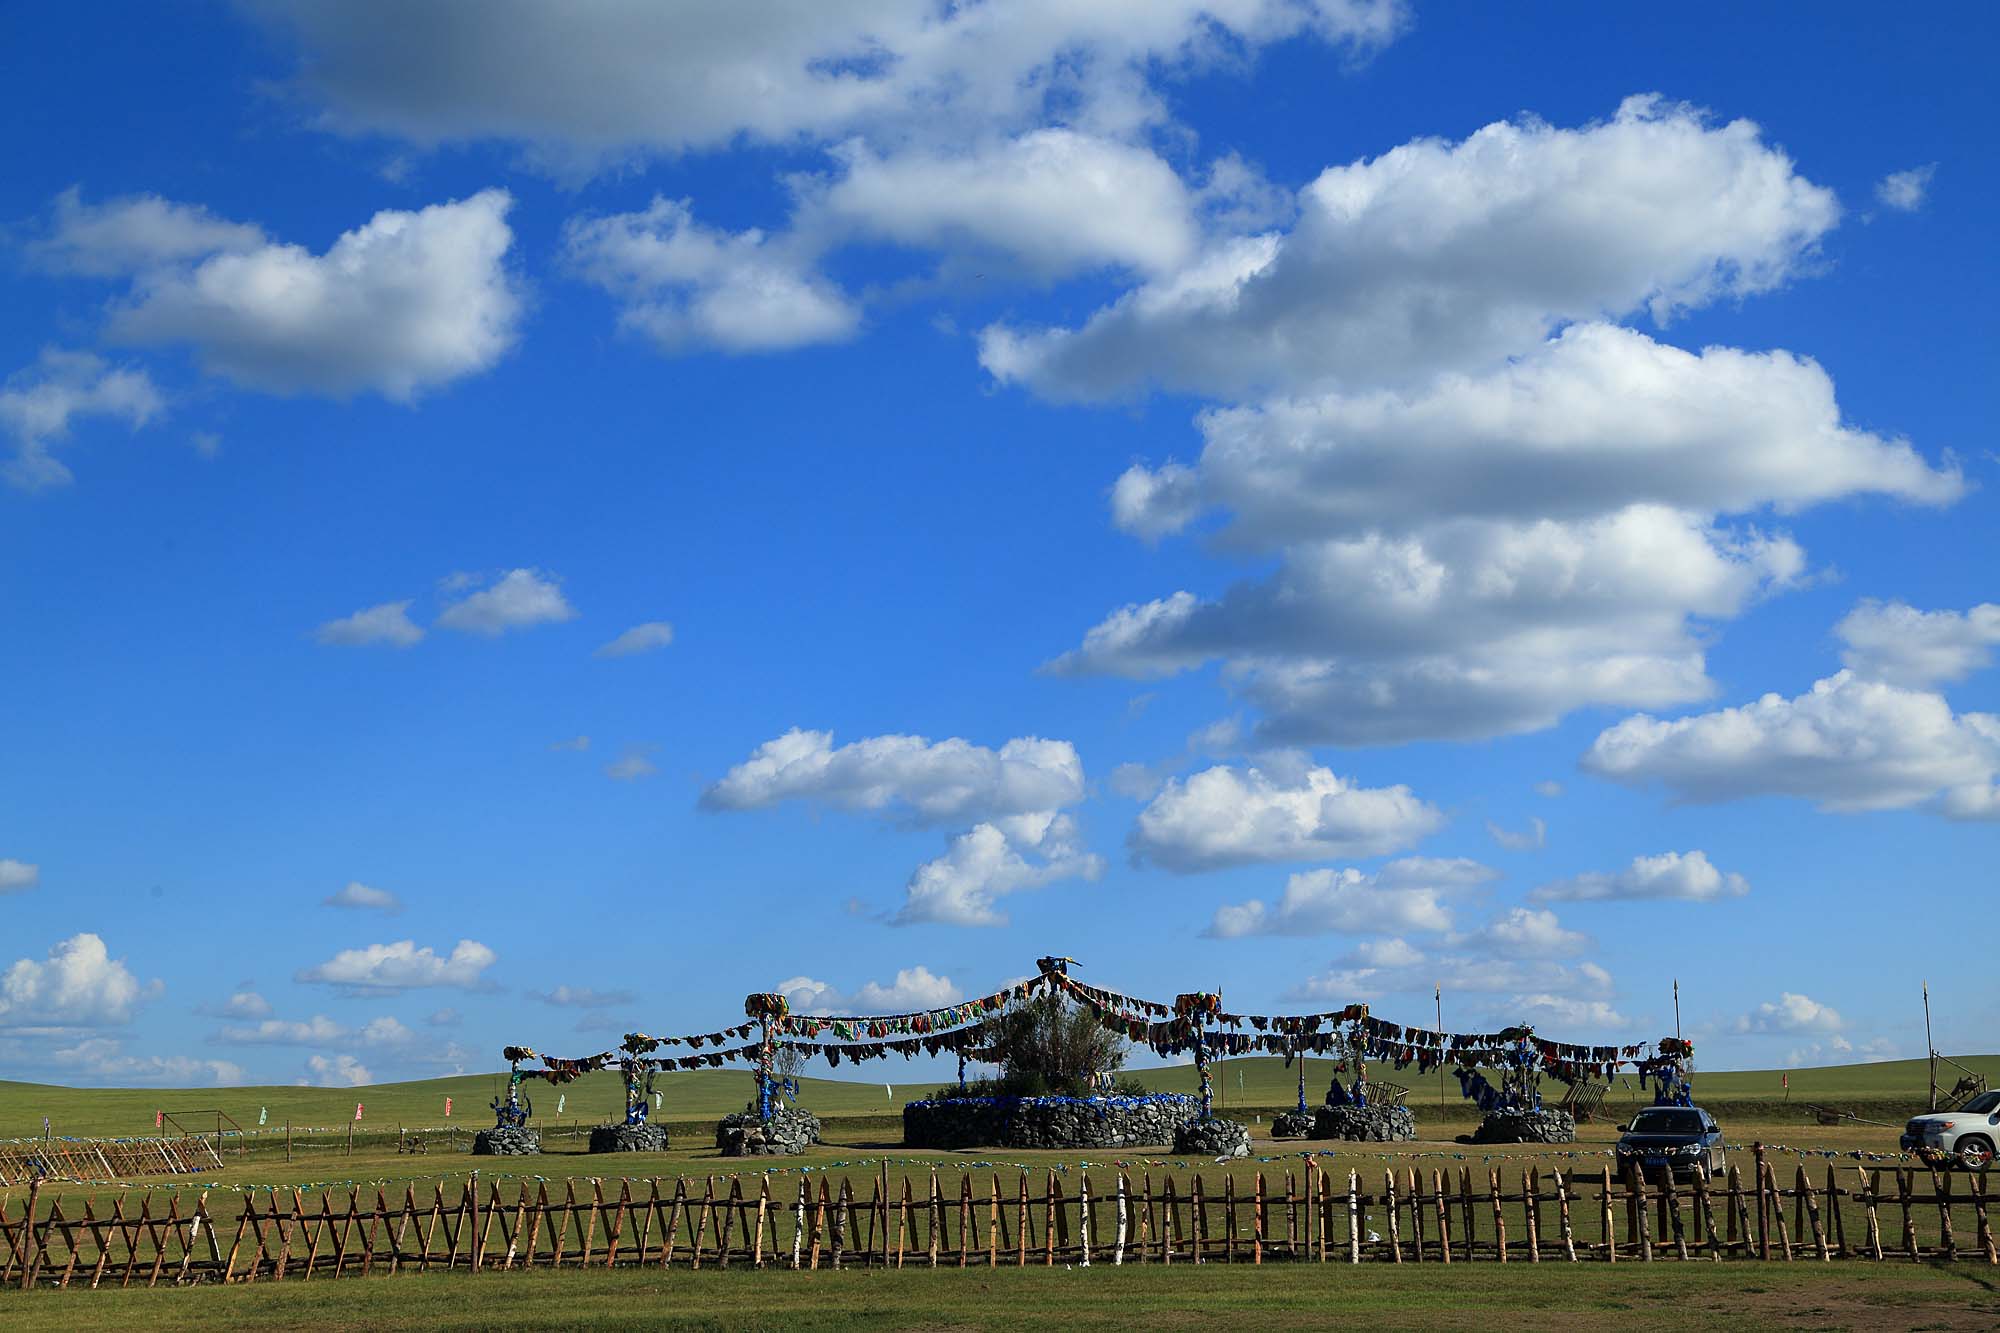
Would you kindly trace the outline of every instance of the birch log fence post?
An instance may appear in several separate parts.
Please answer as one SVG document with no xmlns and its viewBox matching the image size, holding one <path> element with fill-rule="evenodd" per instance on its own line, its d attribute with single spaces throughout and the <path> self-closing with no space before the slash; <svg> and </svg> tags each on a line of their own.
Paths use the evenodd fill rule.
<svg viewBox="0 0 2000 1333">
<path fill-rule="evenodd" d="M 2000 1253 L 1996 1253 L 1996 1245 L 1988 1213 L 1988 1177 L 1983 1173 L 1973 1175 L 1969 1185 L 1974 1201 L 1977 1243 L 1989 1266 L 2000 1262 Z"/>
<path fill-rule="evenodd" d="M 1785 1215 L 1782 1193 L 1778 1185 L 1774 1166 L 1766 1161 L 1765 1168 L 1780 1249 L 1785 1262 L 1791 1262 L 1794 1258 L 1791 1236 Z"/>
<path fill-rule="evenodd" d="M 1554 1174 L 1559 1211 L 1561 1235 L 1566 1261 L 1574 1263 L 1577 1259 L 1572 1228 L 1569 1197 L 1569 1175 L 1558 1168 Z"/>
<path fill-rule="evenodd" d="M 1867 1246 L 1870 1257 L 1879 1263 L 1884 1257 L 1877 1207 L 1877 1198 L 1879 1191 L 1879 1172 L 1870 1172 L 1858 1166 L 1856 1171 L 1860 1181 L 1859 1195 L 1865 1206 Z"/>
<path fill-rule="evenodd" d="M 1914 1262 L 1921 1259 L 1912 1213 L 1911 1173 L 1907 1169 L 1897 1168 L 1896 1173 L 1898 1202 L 1902 1217 L 1902 1246 L 1904 1254 Z"/>
<path fill-rule="evenodd" d="M 1951 1206 L 1953 1201 L 1952 1173 L 1948 1167 L 1941 1174 L 1935 1170 L 1931 1172 L 1934 1195 L 1937 1199 L 1940 1224 L 1940 1242 L 1944 1259 L 1953 1260 L 1958 1256 Z"/>
<path fill-rule="evenodd" d="M 1415 1166 L 1407 1169 L 1407 1187 L 1406 1191 L 1410 1206 L 1413 1256 L 1417 1263 L 1425 1263 L 1425 1241 L 1422 1206 L 1423 1200 L 1420 1177 Z"/>
<path fill-rule="evenodd" d="M 1349 1264 L 1360 1264 L 1360 1210 L 1357 1172 L 1349 1170 L 1348 1201 Z"/>
<path fill-rule="evenodd" d="M 1529 1166 L 1524 1179 L 1525 1214 L 1529 1260 L 1533 1263 L 1540 1263 L 1541 1201 L 1540 1175 L 1538 1166 Z"/>
<path fill-rule="evenodd" d="M 1389 1252 L 1393 1263 L 1400 1264 L 1402 1259 L 1395 1176 L 1392 1168 L 1384 1171 L 1385 1192 L 1383 1198 L 1383 1204 L 1386 1214 Z"/>
<path fill-rule="evenodd" d="M 1754 1163 L 1753 1167 L 1757 1196 L 1757 1246 L 1760 1259 L 1767 1261 L 1771 1258 L 1768 1227 L 1768 1201 L 1766 1196 L 1764 1146 L 1760 1141 L 1752 1144 Z"/>
<path fill-rule="evenodd" d="M 1600 1192 L 1600 1218 L 1603 1241 L 1608 1262 L 1615 1264 L 1617 1260 L 1617 1249 L 1615 1235 L 1611 1172 L 1609 1166 L 1601 1167 Z"/>
<path fill-rule="evenodd" d="M 1816 1249 L 1821 1262 L 1829 1262 L 1831 1257 L 1827 1237 L 1822 1225 L 1821 1211 L 1817 1196 L 1811 1186 L 1805 1168 L 1801 1163 L 1796 1172 L 1795 1189 L 1803 1199 Z"/>
<path fill-rule="evenodd" d="M 1443 1171 L 1434 1168 L 1432 1174 L 1433 1198 L 1439 1233 L 1441 1263 L 1448 1265 L 1452 1262 L 1450 1223 Z"/>
</svg>

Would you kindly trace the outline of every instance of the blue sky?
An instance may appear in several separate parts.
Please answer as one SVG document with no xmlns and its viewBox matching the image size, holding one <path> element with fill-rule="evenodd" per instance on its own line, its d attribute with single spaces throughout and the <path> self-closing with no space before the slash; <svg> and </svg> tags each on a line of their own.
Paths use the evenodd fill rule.
<svg viewBox="0 0 2000 1333">
<path fill-rule="evenodd" d="M 1220 986 L 1232 1009 L 1283 1012 L 1367 999 L 1381 1015 L 1480 1029 L 1521 1018 L 1565 1041 L 1641 1041 L 1672 1029 L 1671 984 L 1712 1068 L 1921 1054 L 1920 980 L 1932 982 L 1943 1048 L 1984 1046 L 2000 1015 L 1988 927 L 2000 813 L 1995 496 L 1990 13 L 1680 8 L 1670 16 L 1267 0 L 1098 6 L 504 6 L 263 3 L 91 15 L 19 6 L 0 18 L 8 48 L 35 53 L 3 92 L 12 151 L 0 202 L 0 902 L 0 1076 L 78 1083 L 355 1082 L 489 1068 L 502 1042 L 595 1052 L 626 1032 L 711 1030 L 774 985 L 806 1007 L 909 1008 L 986 992 L 1054 950 L 1098 983 L 1149 995 Z"/>
</svg>

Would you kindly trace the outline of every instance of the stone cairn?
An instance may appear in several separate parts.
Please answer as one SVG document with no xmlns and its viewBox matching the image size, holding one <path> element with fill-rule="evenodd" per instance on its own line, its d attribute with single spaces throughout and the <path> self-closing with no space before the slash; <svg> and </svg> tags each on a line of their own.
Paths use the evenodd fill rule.
<svg viewBox="0 0 2000 1333">
<path fill-rule="evenodd" d="M 1540 1092 L 1542 1052 L 1533 1038 L 1533 1028 L 1520 1025 L 1499 1035 L 1509 1044 L 1497 1054 L 1502 1080 L 1497 1101 L 1490 1106 L 1470 1139 L 1475 1144 L 1541 1143 L 1550 1144 L 1572 1143 L 1577 1138 L 1574 1118 L 1561 1108 L 1543 1107 Z"/>
<path fill-rule="evenodd" d="M 775 993 L 753 993 L 745 998 L 745 1016 L 758 1020 L 761 1028 L 756 1069 L 757 1101 L 743 1112 L 732 1114 L 718 1121 L 716 1143 L 723 1156 L 797 1155 L 821 1141 L 820 1119 L 802 1109 L 784 1107 L 778 1097 L 779 1088 L 773 1067 L 779 1035 L 789 1014 L 789 1003 L 784 995 Z"/>
<path fill-rule="evenodd" d="M 1503 1144 L 1526 1143 L 1559 1144 L 1575 1142 L 1576 1138 L 1576 1123 L 1569 1113 L 1554 1107 L 1519 1107 L 1493 1110 L 1484 1117 L 1472 1136 L 1475 1144 Z"/>
<path fill-rule="evenodd" d="M 650 1100 L 654 1067 L 644 1058 L 661 1045 L 659 1040 L 642 1033 L 627 1033 L 619 1049 L 622 1053 L 619 1063 L 626 1090 L 626 1109 L 623 1124 L 593 1127 L 590 1137 L 590 1152 L 660 1152 L 669 1148 L 669 1136 L 666 1127 L 649 1123 Z"/>
<path fill-rule="evenodd" d="M 1300 1109 L 1281 1113 L 1273 1117 L 1271 1132 L 1273 1138 L 1301 1138 L 1312 1137 L 1316 1116 L 1312 1110 Z"/>
<path fill-rule="evenodd" d="M 525 1077 L 540 1077 L 536 1074 L 524 1074 L 520 1067 L 521 1061 L 537 1058 L 531 1047 L 507 1046 L 502 1054 L 510 1063 L 509 1082 L 504 1100 L 496 1096 L 491 1105 L 496 1115 L 495 1128 L 481 1131 L 475 1136 L 472 1151 L 473 1155 L 519 1155 L 540 1154 L 539 1132 L 526 1126 L 532 1110 L 521 1101 L 520 1086 Z"/>
<path fill-rule="evenodd" d="M 821 1123 L 818 1117 L 804 1111 L 780 1106 L 767 1115 L 760 1115 L 754 1108 L 727 1116 L 718 1122 L 716 1145 L 724 1157 L 801 1154 L 821 1141 Z"/>
<path fill-rule="evenodd" d="M 1316 1109 L 1313 1116 L 1311 1138 L 1374 1142 L 1414 1141 L 1417 1137 L 1414 1113 L 1407 1106 L 1378 1103 L 1358 1105 L 1351 1103 L 1345 1105 L 1325 1104 Z"/>
<path fill-rule="evenodd" d="M 1212 1076 L 1209 1066 L 1209 1024 L 1221 1011 L 1221 996 L 1217 993 L 1198 992 L 1178 994 L 1174 1005 L 1176 1017 L 1189 1025 L 1192 1047 L 1199 1079 L 1200 1116 L 1198 1120 L 1180 1126 L 1175 1130 L 1173 1148 L 1175 1152 L 1192 1156 L 1221 1157 L 1249 1156 L 1249 1128 L 1235 1121 L 1216 1119 L 1212 1111 Z"/>
<path fill-rule="evenodd" d="M 1199 1118 L 1199 1099 L 1181 1093 L 1128 1097 L 1050 1097 L 948 1098 L 907 1103 L 903 1111 L 905 1147 L 939 1149 L 982 1147 L 1058 1149 L 1123 1149 L 1172 1145 L 1178 1130 Z"/>
<path fill-rule="evenodd" d="M 1212 1118 L 1182 1125 L 1175 1132 L 1173 1148 L 1175 1153 L 1195 1157 L 1221 1158 L 1250 1156 L 1250 1133 L 1248 1127 L 1234 1121 Z"/>
</svg>

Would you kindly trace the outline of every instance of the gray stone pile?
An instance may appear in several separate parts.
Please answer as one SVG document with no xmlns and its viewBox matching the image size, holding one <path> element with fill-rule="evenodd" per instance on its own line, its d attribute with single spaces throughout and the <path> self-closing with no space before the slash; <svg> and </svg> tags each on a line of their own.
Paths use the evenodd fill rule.
<svg viewBox="0 0 2000 1333">
<path fill-rule="evenodd" d="M 476 1133 L 471 1151 L 473 1155 L 526 1155 L 539 1154 L 541 1150 L 538 1130 L 522 1127 L 497 1127 Z"/>
<path fill-rule="evenodd" d="M 1539 1143 L 1553 1144 L 1570 1143 L 1576 1140 L 1576 1123 L 1569 1113 L 1552 1107 L 1539 1110 L 1496 1110 L 1486 1115 L 1472 1136 L 1472 1143 L 1484 1144 Z"/>
<path fill-rule="evenodd" d="M 1181 1126 L 1175 1133 L 1173 1147 L 1174 1153 L 1209 1158 L 1244 1157 L 1250 1156 L 1250 1133 L 1248 1127 L 1241 1123 L 1219 1119 L 1197 1120 Z"/>
<path fill-rule="evenodd" d="M 722 1155 L 728 1157 L 800 1154 L 821 1141 L 821 1123 L 817 1116 L 792 1108 L 778 1108 L 767 1121 L 752 1111 L 739 1112 L 725 1117 L 718 1123 L 716 1144 Z"/>
<path fill-rule="evenodd" d="M 590 1153 L 631 1152 L 661 1152 L 669 1148 L 669 1135 L 665 1126 L 652 1124 L 628 1125 L 622 1124 L 595 1127 L 591 1130 L 589 1148 Z"/>
<path fill-rule="evenodd" d="M 1313 1136 L 1316 1117 L 1313 1111 L 1287 1111 L 1273 1117 L 1271 1133 L 1273 1138 L 1304 1138 Z"/>
<path fill-rule="evenodd" d="M 1143 1098 L 1091 1099 L 1049 1098 L 948 1099 L 908 1103 L 904 1109 L 905 1147 L 943 1149 L 974 1147 L 1045 1148 L 1053 1149 L 1163 1147 L 1173 1142 L 1176 1130 L 1199 1116 L 1199 1099 L 1174 1093 Z"/>
<path fill-rule="evenodd" d="M 1409 1108 L 1401 1105 L 1373 1104 L 1366 1106 L 1324 1104 L 1313 1113 L 1312 1138 L 1375 1142 L 1410 1141 L 1417 1138 L 1415 1116 Z"/>
</svg>

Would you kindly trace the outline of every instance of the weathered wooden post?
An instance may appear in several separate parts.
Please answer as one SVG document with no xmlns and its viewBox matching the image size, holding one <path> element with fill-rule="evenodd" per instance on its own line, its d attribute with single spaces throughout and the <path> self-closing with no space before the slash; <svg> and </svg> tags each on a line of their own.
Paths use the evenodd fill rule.
<svg viewBox="0 0 2000 1333">
<path fill-rule="evenodd" d="M 784 995 L 775 993 L 752 993 L 745 998 L 745 1015 L 758 1021 L 760 1028 L 756 1067 L 756 1074 L 759 1120 L 769 1122 L 773 1110 L 772 1101 L 775 1087 L 774 1062 L 777 1039 L 789 1016 L 789 1003 Z"/>
</svg>

